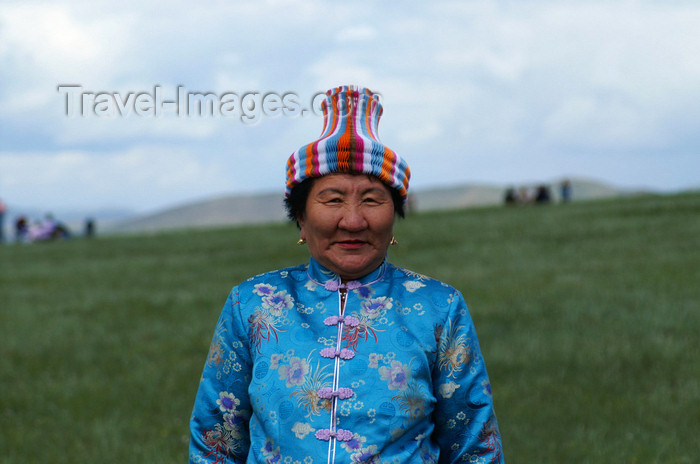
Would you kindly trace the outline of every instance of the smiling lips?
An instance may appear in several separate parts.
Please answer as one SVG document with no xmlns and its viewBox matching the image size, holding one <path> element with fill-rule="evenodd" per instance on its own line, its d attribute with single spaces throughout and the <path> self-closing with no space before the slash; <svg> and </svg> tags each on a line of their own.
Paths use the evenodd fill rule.
<svg viewBox="0 0 700 464">
<path fill-rule="evenodd" d="M 367 242 L 359 240 L 355 240 L 349 239 L 351 240 L 347 240 L 337 241 L 336 244 L 345 249 L 356 249 L 361 247 L 367 243 Z"/>
</svg>

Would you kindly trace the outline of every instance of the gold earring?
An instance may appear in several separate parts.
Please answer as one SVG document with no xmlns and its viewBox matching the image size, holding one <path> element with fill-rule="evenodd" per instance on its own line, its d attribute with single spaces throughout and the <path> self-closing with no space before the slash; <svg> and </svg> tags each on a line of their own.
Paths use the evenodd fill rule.
<svg viewBox="0 0 700 464">
<path fill-rule="evenodd" d="M 390 243 L 390 245 L 398 245 L 398 241 L 396 240 L 394 236 L 392 236 Z"/>
<path fill-rule="evenodd" d="M 300 238 L 297 242 L 297 245 L 302 245 L 306 243 L 306 240 L 304 238 Z"/>
</svg>

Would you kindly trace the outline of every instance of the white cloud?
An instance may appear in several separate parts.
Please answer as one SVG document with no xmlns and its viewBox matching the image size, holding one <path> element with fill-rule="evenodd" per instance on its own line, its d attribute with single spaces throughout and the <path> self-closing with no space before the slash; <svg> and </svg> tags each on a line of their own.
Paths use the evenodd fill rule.
<svg viewBox="0 0 700 464">
<path fill-rule="evenodd" d="M 84 116 L 64 117 L 58 120 L 54 129 L 56 144 L 63 147 L 79 144 L 112 144 L 117 143 L 123 146 L 146 139 L 168 140 L 172 141 L 192 139 L 204 140 L 213 136 L 226 121 L 209 117 L 178 117 L 174 115 L 169 115 L 157 117 L 140 117 L 133 114 L 127 117 L 112 116 L 114 117 L 89 115 Z"/>
<path fill-rule="evenodd" d="M 593 98 L 589 97 L 575 98 L 565 101 L 545 120 L 544 127 L 545 140 L 558 146 L 588 147 L 592 149 L 612 149 L 627 150 L 642 146 L 658 146 L 661 140 L 653 122 L 653 115 L 649 115 L 634 106 L 631 102 L 618 100 L 609 97 Z"/>
<path fill-rule="evenodd" d="M 137 146 L 122 152 L 96 154 L 75 150 L 69 150 L 47 153 L 0 153 L 0 183 L 11 195 L 6 195 L 6 201 L 22 205 L 37 205 L 49 209 L 74 208 L 97 209 L 108 206 L 130 208 L 141 211 L 166 206 L 170 203 L 227 191 L 231 188 L 231 182 L 227 175 L 227 167 L 192 154 L 185 150 L 164 146 Z"/>
<path fill-rule="evenodd" d="M 130 39 L 131 14 L 101 15 L 97 17 L 81 17 L 71 5 L 61 4 L 22 3 L 5 5 L 0 12 L 0 54 L 0 62 L 5 64 L 0 74 L 7 82 L 0 94 L 0 102 L 7 113 L 17 113 L 25 116 L 35 111 L 43 111 L 54 96 L 53 92 L 60 83 L 104 84 L 112 76 L 117 73 L 123 57 L 132 46 Z"/>
<path fill-rule="evenodd" d="M 96 38 L 100 27 L 81 24 L 67 12 L 65 7 L 58 5 L 40 5 L 39 4 L 13 4 L 6 6 L 1 13 L 3 46 L 0 50 L 5 57 L 12 54 L 28 54 L 30 62 L 34 65 L 52 72 L 63 70 L 66 64 L 73 65 L 87 62 L 99 57 L 102 51 Z"/>
<path fill-rule="evenodd" d="M 314 78 L 317 88 L 329 89 L 341 85 L 362 85 L 372 88 L 372 83 L 376 81 L 376 77 L 375 70 L 370 66 L 362 63 L 361 57 L 355 56 L 349 56 L 341 52 L 333 52 L 317 60 L 309 66 L 310 73 Z"/>
<path fill-rule="evenodd" d="M 377 36 L 377 32 L 375 28 L 367 25 L 357 25 L 344 28 L 337 33 L 336 38 L 339 42 L 344 42 L 365 41 L 375 39 Z"/>
</svg>

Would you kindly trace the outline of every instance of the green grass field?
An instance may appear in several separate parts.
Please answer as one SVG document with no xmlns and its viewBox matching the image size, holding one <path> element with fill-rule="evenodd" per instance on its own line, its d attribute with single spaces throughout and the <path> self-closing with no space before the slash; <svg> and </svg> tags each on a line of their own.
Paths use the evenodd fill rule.
<svg viewBox="0 0 700 464">
<path fill-rule="evenodd" d="M 492 382 L 507 462 L 536 464 L 625 463 L 700 463 L 700 193 L 506 209 L 499 207 L 413 215 L 397 224 L 396 236 L 401 245 L 390 250 L 390 261 L 452 284 L 464 293 L 476 324 Z M 49 463 L 153 464 L 187 462 L 188 418 L 217 316 L 232 285 L 248 276 L 307 260 L 306 248 L 296 246 L 297 232 L 292 225 L 275 225 L 110 238 L 0 247 L 0 462 L 4 464 Z"/>
</svg>

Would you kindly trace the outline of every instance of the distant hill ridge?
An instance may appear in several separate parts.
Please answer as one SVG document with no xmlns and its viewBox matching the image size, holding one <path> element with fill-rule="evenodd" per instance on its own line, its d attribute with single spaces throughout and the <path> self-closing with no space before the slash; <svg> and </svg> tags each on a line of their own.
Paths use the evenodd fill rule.
<svg viewBox="0 0 700 464">
<path fill-rule="evenodd" d="M 286 218 L 281 193 L 265 193 L 252 195 L 230 195 L 198 201 L 166 209 L 152 214 L 126 219 L 107 226 L 101 232 L 114 233 L 151 232 L 173 229 L 213 227 L 271 222 L 283 222 Z M 410 195 L 409 208 L 415 211 L 441 210 L 496 205 L 503 202 L 506 186 L 465 184 L 445 187 L 426 189 L 418 189 Z M 607 198 L 640 193 L 621 189 L 596 181 L 571 178 L 573 201 Z M 553 201 L 559 201 L 559 181 L 544 183 L 550 187 Z M 538 184 L 511 185 L 516 189 L 525 188 L 532 191 Z"/>
</svg>

